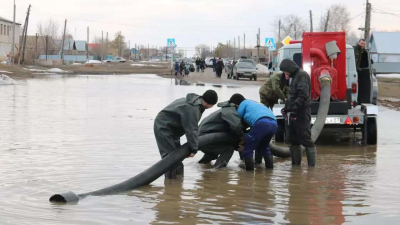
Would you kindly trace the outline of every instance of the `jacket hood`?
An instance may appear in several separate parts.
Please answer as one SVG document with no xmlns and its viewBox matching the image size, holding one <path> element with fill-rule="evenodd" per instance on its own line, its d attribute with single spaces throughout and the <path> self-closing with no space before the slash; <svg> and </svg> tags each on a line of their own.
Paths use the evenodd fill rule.
<svg viewBox="0 0 400 225">
<path fill-rule="evenodd" d="M 201 96 L 193 93 L 189 93 L 188 95 L 187 93 L 186 100 L 189 103 L 187 104 L 196 105 L 202 105 Z"/>
<path fill-rule="evenodd" d="M 280 66 L 280 70 L 284 72 L 289 72 L 291 77 L 295 75 L 298 71 L 300 69 L 296 63 L 292 60 L 288 59 L 284 59 L 281 63 Z"/>
<path fill-rule="evenodd" d="M 222 108 L 229 107 L 234 107 L 236 106 L 232 103 L 229 103 L 229 101 L 225 101 L 225 102 L 218 103 L 218 105 L 217 106 Z"/>
</svg>

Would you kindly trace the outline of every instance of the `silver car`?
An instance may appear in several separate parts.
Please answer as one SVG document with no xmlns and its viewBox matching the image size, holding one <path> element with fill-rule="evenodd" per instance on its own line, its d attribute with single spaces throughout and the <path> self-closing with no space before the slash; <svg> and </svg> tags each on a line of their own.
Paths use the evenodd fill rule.
<svg viewBox="0 0 400 225">
<path fill-rule="evenodd" d="M 254 65 L 253 63 L 247 62 L 239 62 L 234 66 L 233 71 L 233 79 L 239 80 L 241 78 L 250 78 L 250 80 L 257 80 L 257 69 Z"/>
</svg>

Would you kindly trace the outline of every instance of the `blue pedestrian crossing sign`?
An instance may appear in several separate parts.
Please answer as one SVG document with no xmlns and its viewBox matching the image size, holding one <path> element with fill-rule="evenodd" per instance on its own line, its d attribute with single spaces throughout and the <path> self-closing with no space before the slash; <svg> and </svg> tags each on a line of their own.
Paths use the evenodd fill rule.
<svg viewBox="0 0 400 225">
<path fill-rule="evenodd" d="M 276 43 L 273 43 L 275 44 L 271 47 L 268 47 L 268 50 L 271 51 L 276 51 Z"/>
<path fill-rule="evenodd" d="M 265 47 L 268 47 L 269 51 L 276 51 L 276 44 L 274 40 L 274 38 L 265 38 Z"/>
<path fill-rule="evenodd" d="M 167 41 L 167 46 L 170 47 L 175 47 L 176 46 L 175 42 L 175 38 L 168 38 Z"/>
</svg>

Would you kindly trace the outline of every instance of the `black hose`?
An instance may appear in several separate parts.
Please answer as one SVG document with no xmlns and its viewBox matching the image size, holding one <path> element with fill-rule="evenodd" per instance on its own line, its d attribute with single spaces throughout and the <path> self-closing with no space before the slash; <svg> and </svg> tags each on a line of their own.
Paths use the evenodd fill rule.
<svg viewBox="0 0 400 225">
<path fill-rule="evenodd" d="M 318 138 L 324 126 L 329 109 L 330 102 L 331 82 L 331 78 L 328 76 L 321 76 L 319 80 L 320 80 L 321 84 L 321 94 L 319 107 L 317 117 L 315 122 L 311 130 L 313 143 L 314 142 L 318 139 Z M 291 155 L 290 149 L 288 147 L 284 147 L 278 146 L 272 143 L 270 143 L 270 148 L 273 155 L 278 157 L 285 158 L 289 158 Z"/>
<path fill-rule="evenodd" d="M 49 202 L 67 203 L 76 202 L 85 197 L 90 195 L 97 196 L 113 194 L 131 190 L 149 184 L 161 176 L 173 166 L 178 163 L 182 161 L 190 155 L 191 151 L 187 143 L 181 147 L 171 153 L 149 168 L 143 172 L 121 183 L 105 188 L 95 191 L 81 194 L 77 195 L 72 192 L 68 192 L 61 194 L 56 194 L 50 197 Z M 231 138 L 233 137 L 226 133 L 213 133 L 211 134 L 207 134 L 199 137 L 198 141 L 199 147 L 218 142 L 219 143 L 235 144 L 237 142 L 236 138 Z"/>
</svg>

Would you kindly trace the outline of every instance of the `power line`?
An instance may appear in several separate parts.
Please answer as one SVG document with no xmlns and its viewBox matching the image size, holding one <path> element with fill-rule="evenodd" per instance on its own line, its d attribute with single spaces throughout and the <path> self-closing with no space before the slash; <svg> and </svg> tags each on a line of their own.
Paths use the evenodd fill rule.
<svg viewBox="0 0 400 225">
<path fill-rule="evenodd" d="M 400 14 L 396 14 L 387 12 L 380 10 L 379 11 L 373 10 L 373 12 L 380 14 L 392 15 L 393 16 L 400 17 Z"/>
<path fill-rule="evenodd" d="M 364 12 L 361 13 L 349 19 L 349 21 L 354 19 L 366 13 Z"/>
</svg>

